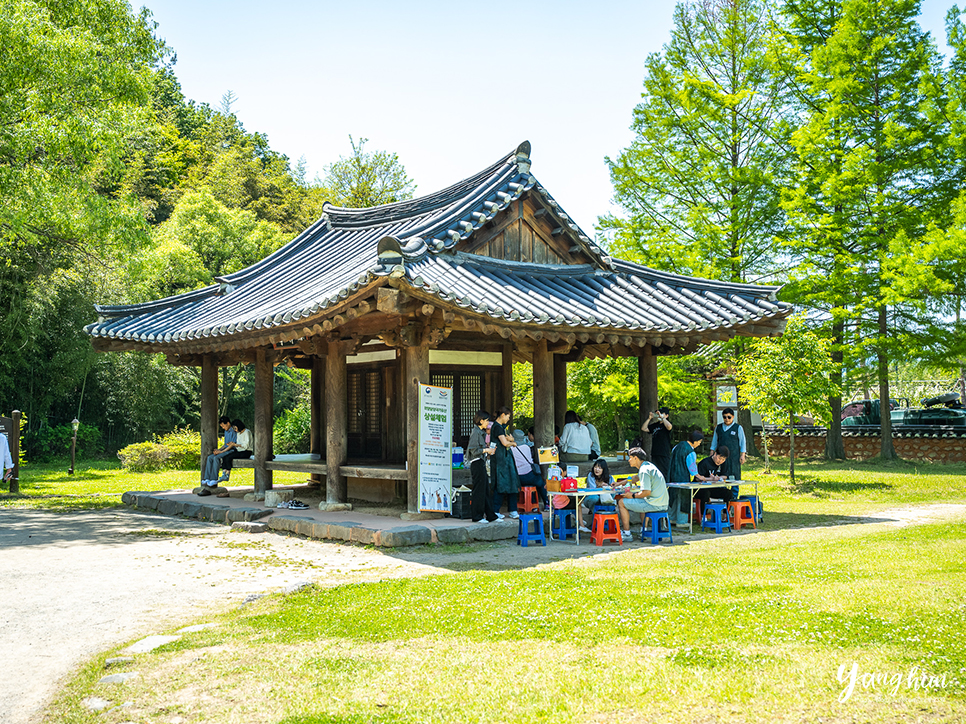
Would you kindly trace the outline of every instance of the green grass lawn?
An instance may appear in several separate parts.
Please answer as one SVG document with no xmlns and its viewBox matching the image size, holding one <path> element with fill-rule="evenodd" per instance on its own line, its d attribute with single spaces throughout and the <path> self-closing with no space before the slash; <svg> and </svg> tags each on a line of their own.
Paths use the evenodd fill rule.
<svg viewBox="0 0 966 724">
<path fill-rule="evenodd" d="M 158 472 L 132 473 L 121 468 L 119 461 L 85 461 L 76 463 L 74 475 L 68 475 L 69 461 L 44 464 L 27 464 L 20 466 L 20 495 L 10 495 L 4 483 L 0 497 L 0 508 L 34 508 L 62 511 L 100 509 L 122 506 L 121 495 L 128 491 L 159 491 L 190 488 L 199 485 L 199 471 L 171 470 Z M 238 469 L 232 473 L 231 484 L 237 486 L 252 486 L 254 471 L 250 469 Z M 280 485 L 304 482 L 306 475 L 301 473 L 275 472 L 273 476 L 276 483 Z"/>
<path fill-rule="evenodd" d="M 897 526 L 893 523 L 810 527 L 868 519 L 882 509 L 930 503 L 966 503 L 966 467 L 931 465 L 806 463 L 798 465 L 798 485 L 792 486 L 776 464 L 768 476 L 752 464 L 766 507 L 766 524 L 758 535 L 727 536 L 680 545 L 638 548 L 611 555 L 509 571 L 468 571 L 424 578 L 311 589 L 294 595 L 269 597 L 232 613 L 198 619 L 219 624 L 135 659 L 140 678 L 124 684 L 96 684 L 110 651 L 89 662 L 48 712 L 48 721 L 230 722 L 249 721 L 306 724 L 345 722 L 960 722 L 966 717 L 966 518 L 939 524 Z M 78 702 L 90 694 L 134 704 L 106 715 L 88 713 Z"/>
</svg>

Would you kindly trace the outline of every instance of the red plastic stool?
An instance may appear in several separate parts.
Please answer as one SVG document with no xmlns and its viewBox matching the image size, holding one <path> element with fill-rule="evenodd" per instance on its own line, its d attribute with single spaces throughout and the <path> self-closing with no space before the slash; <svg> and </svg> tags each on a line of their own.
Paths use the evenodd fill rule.
<svg viewBox="0 0 966 724">
<path fill-rule="evenodd" d="M 692 511 L 692 522 L 701 524 L 700 523 L 702 519 L 702 507 L 700 499 L 696 499 L 692 502 L 694 503 Z"/>
<path fill-rule="evenodd" d="M 537 512 L 539 509 L 539 499 L 536 487 L 526 486 L 521 488 L 518 501 L 518 512 L 522 514 L 525 513 Z"/>
<path fill-rule="evenodd" d="M 754 512 L 750 501 L 742 500 L 728 502 L 728 508 L 729 516 L 731 520 L 733 530 L 740 530 L 743 525 L 752 525 L 753 528 L 757 528 L 755 520 Z"/>
<path fill-rule="evenodd" d="M 591 539 L 595 545 L 602 546 L 605 541 L 613 541 L 621 545 L 622 541 L 619 524 L 619 518 L 617 513 L 595 513 L 593 520 Z"/>
</svg>

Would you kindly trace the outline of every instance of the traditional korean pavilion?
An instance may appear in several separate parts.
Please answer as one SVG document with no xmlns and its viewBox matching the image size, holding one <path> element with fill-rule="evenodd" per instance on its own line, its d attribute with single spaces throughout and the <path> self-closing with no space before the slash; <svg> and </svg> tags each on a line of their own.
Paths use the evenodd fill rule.
<svg viewBox="0 0 966 724">
<path fill-rule="evenodd" d="M 676 275 L 610 257 L 583 232 L 530 173 L 530 143 L 526 143 L 477 174 L 439 192 L 417 199 L 360 210 L 324 205 L 324 216 L 287 245 L 249 268 L 217 279 L 213 286 L 144 304 L 97 307 L 99 320 L 85 328 L 97 350 L 165 353 L 170 364 L 200 366 L 202 450 L 217 445 L 217 368 L 242 363 L 255 365 L 254 460 L 256 493 L 272 487 L 272 470 L 302 470 L 325 482 L 327 503 L 334 508 L 351 496 L 376 500 L 407 498 L 409 511 L 417 511 L 418 386 L 428 384 L 453 388 L 453 427 L 456 444 L 466 443 L 475 411 L 512 405 L 512 362 L 533 363 L 536 444 L 549 445 L 566 409 L 566 363 L 593 357 L 630 356 L 638 358 L 640 403 L 644 415 L 657 406 L 657 355 L 692 353 L 700 345 L 738 336 L 780 336 L 792 307 L 776 300 L 777 287 L 727 283 Z M 273 365 L 290 364 L 312 370 L 311 449 L 298 460 L 275 460 L 272 451 Z"/>
</svg>

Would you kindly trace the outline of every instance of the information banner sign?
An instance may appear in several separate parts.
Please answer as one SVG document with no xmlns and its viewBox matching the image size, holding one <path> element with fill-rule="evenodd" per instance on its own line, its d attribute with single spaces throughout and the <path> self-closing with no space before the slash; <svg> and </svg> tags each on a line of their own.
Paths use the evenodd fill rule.
<svg viewBox="0 0 966 724">
<path fill-rule="evenodd" d="M 421 385 L 419 397 L 419 468 L 418 472 L 420 511 L 451 513 L 452 469 L 452 389 Z"/>
</svg>

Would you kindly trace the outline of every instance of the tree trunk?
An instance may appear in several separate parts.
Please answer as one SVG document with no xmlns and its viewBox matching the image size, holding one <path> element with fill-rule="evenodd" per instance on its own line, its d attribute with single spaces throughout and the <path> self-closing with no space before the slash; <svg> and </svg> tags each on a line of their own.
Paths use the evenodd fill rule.
<svg viewBox="0 0 966 724">
<path fill-rule="evenodd" d="M 770 463 L 768 447 L 768 442 L 766 432 L 763 425 L 761 434 L 762 450 L 764 458 L 765 468 L 766 472 L 770 470 Z"/>
<path fill-rule="evenodd" d="M 789 432 L 790 442 L 790 448 L 789 452 L 790 460 L 790 481 L 793 486 L 795 482 L 795 472 L 794 467 L 795 453 L 794 449 L 795 425 L 796 417 L 794 413 L 790 413 L 790 428 Z"/>
<path fill-rule="evenodd" d="M 825 457 L 829 460 L 845 460 L 845 455 L 841 424 L 842 410 L 842 400 L 841 391 L 837 394 L 829 398 L 831 417 L 826 439 Z M 833 367 L 831 373 L 833 380 L 841 390 L 844 354 L 842 346 L 844 339 L 844 321 L 838 321 L 833 326 L 833 342 L 831 356 Z"/>
<path fill-rule="evenodd" d="M 884 305 L 880 308 L 878 317 L 880 344 L 877 354 L 880 409 L 881 450 L 880 455 L 882 460 L 894 460 L 898 458 L 893 444 L 891 418 L 890 401 L 891 397 L 890 392 L 888 364 L 888 356 L 883 346 L 888 331 L 887 322 L 887 309 Z"/>
<path fill-rule="evenodd" d="M 739 424 L 744 431 L 746 440 L 747 453 L 749 456 L 760 457 L 760 454 L 754 441 L 754 436 L 751 415 L 751 411 L 740 407 L 737 411 L 737 416 Z"/>
</svg>

